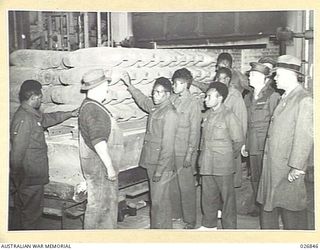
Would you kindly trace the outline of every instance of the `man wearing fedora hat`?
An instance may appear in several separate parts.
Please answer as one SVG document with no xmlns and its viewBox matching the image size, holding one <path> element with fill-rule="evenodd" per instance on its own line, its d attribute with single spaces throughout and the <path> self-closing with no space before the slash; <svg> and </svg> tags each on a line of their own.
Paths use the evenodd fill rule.
<svg viewBox="0 0 320 250">
<path fill-rule="evenodd" d="M 266 141 L 263 159 L 263 167 L 257 195 L 257 201 L 262 205 L 261 224 L 261 229 L 279 229 L 279 217 L 281 214 L 284 229 L 291 229 L 300 230 L 307 229 L 307 198 L 305 182 L 305 175 L 308 159 L 313 147 L 313 102 L 312 98 L 308 93 L 298 82 L 298 76 L 300 74 L 301 61 L 296 57 L 289 55 L 283 55 L 278 58 L 275 69 L 277 86 L 285 91 L 271 118 Z"/>
<path fill-rule="evenodd" d="M 252 62 L 250 64 L 251 68 L 249 71 L 249 84 L 253 87 L 253 91 L 247 94 L 244 99 L 248 113 L 248 130 L 245 144 L 242 148 L 241 152 L 244 157 L 247 157 L 249 151 L 250 159 L 251 181 L 253 192 L 253 203 L 255 203 L 258 186 L 262 168 L 262 159 L 266 136 L 270 120 L 274 110 L 278 103 L 280 96 L 269 84 L 270 68 L 261 63 Z M 254 204 L 254 209 L 248 213 L 253 216 L 259 216 L 259 208 Z"/>
<path fill-rule="evenodd" d="M 90 71 L 83 75 L 81 90 L 87 91 L 86 97 L 82 103 L 79 114 L 79 137 L 80 159 L 82 171 L 87 184 L 87 192 L 88 196 L 84 224 L 84 229 L 112 229 L 117 227 L 118 193 L 118 169 L 123 148 L 122 134 L 117 125 L 112 115 L 103 104 L 108 97 L 108 84 L 111 80 L 102 69 L 96 69 Z"/>
</svg>

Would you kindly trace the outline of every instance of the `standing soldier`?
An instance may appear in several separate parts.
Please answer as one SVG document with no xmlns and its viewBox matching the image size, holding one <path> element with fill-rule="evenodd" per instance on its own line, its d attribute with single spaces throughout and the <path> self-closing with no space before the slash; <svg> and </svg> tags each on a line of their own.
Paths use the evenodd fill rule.
<svg viewBox="0 0 320 250">
<path fill-rule="evenodd" d="M 177 178 L 173 181 L 177 180 L 178 183 L 171 192 L 172 195 L 173 209 L 182 210 L 182 216 L 183 220 L 186 224 L 184 229 L 193 229 L 196 224 L 196 190 L 194 173 L 195 175 L 195 165 L 200 134 L 201 112 L 200 102 L 190 93 L 189 89 L 193 80 L 191 72 L 185 67 L 174 72 L 172 77 L 173 89 L 174 94 L 171 95 L 170 100 L 177 109 L 179 120 L 177 132 L 175 138 L 175 166 L 177 173 Z"/>
<path fill-rule="evenodd" d="M 240 122 L 244 138 L 246 137 L 247 129 L 247 111 L 245 103 L 241 94 L 238 89 L 231 85 L 232 73 L 229 68 L 222 67 L 217 70 L 216 77 L 217 81 L 224 83 L 228 88 L 229 93 L 225 101 L 224 100 L 224 105 L 230 109 L 236 116 Z M 238 157 L 235 158 L 235 162 L 236 170 L 234 180 L 234 185 L 236 188 L 241 187 L 242 183 L 242 163 L 240 151 Z"/>
<path fill-rule="evenodd" d="M 104 101 L 108 98 L 108 84 L 111 78 L 106 76 L 104 70 L 100 69 L 88 71 L 83 77 L 83 83 L 81 89 L 88 92 L 80 108 L 79 119 L 79 136 L 80 158 L 81 166 L 87 185 L 87 190 L 88 196 L 84 224 L 84 229 L 113 229 L 117 227 L 118 195 L 118 169 L 123 149 L 123 140 L 122 135 L 112 115 L 103 105 Z"/>
<path fill-rule="evenodd" d="M 250 63 L 251 67 L 249 75 L 249 83 L 255 89 L 244 97 L 248 113 L 248 131 L 246 139 L 246 145 L 244 145 L 241 152 L 244 157 L 247 157 L 249 152 L 250 159 L 251 181 L 253 192 L 253 199 L 255 202 L 260 177 L 262 169 L 262 159 L 266 137 L 267 132 L 272 114 L 279 101 L 280 95 L 274 91 L 274 90 L 269 84 L 270 82 L 268 77 L 270 74 L 270 68 L 260 63 L 254 62 Z M 259 209 L 255 204 L 254 210 L 249 212 L 250 215 L 255 216 L 259 216 Z"/>
<path fill-rule="evenodd" d="M 129 75 L 125 73 L 122 79 L 127 86 L 129 91 L 140 108 L 149 113 L 146 132 L 143 145 L 139 165 L 147 169 L 148 174 L 151 200 L 151 229 L 168 229 L 172 228 L 172 203 L 170 197 L 170 189 L 172 180 L 174 177 L 174 145 L 178 122 L 178 116 L 175 108 L 169 100 L 172 90 L 172 84 L 167 78 L 161 77 L 155 81 L 152 93 L 152 100 L 146 96 L 132 85 Z"/>
<path fill-rule="evenodd" d="M 238 156 L 243 142 L 243 135 L 239 121 L 232 111 L 223 104 L 228 94 L 228 90 L 227 86 L 219 82 L 211 83 L 206 95 L 205 104 L 209 108 L 206 112 L 202 124 L 202 132 L 200 148 L 201 152 L 199 157 L 200 173 L 202 180 L 202 198 L 201 196 L 203 215 L 201 230 L 203 227 L 213 229 L 217 227 L 217 217 L 220 206 L 220 198 L 222 198 L 222 227 L 225 229 L 236 229 L 237 225 L 237 219 L 236 200 L 233 179 L 234 179 L 235 165 L 234 158 Z"/>
<path fill-rule="evenodd" d="M 298 83 L 298 74 L 300 74 L 301 61 L 297 58 L 289 55 L 283 55 L 278 58 L 276 68 L 276 75 L 275 79 L 279 88 L 285 91 L 271 118 L 270 125 L 268 131 L 263 159 L 263 167 L 257 195 L 257 201 L 262 205 L 261 224 L 261 229 L 279 229 L 279 217 L 281 214 L 284 229 L 299 230 L 307 229 L 307 196 L 305 182 L 305 174 L 309 156 L 313 147 L 313 100 L 306 90 Z"/>
<path fill-rule="evenodd" d="M 10 140 L 11 144 L 10 159 L 10 176 L 15 188 L 14 206 L 18 214 L 18 229 L 27 230 L 33 230 L 37 229 L 43 211 L 44 185 L 49 182 L 49 169 L 47 151 L 47 146 L 45 140 L 44 129 L 62 122 L 67 119 L 78 115 L 78 110 L 67 112 L 42 113 L 39 109 L 42 101 L 42 86 L 38 81 L 32 80 L 27 80 L 22 83 L 19 94 L 21 104 L 14 116 L 10 128 Z"/>
</svg>

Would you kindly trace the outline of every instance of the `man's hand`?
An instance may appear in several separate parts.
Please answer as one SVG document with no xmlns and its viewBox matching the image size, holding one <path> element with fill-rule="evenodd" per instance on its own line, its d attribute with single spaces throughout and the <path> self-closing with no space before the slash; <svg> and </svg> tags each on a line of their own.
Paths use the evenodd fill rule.
<svg viewBox="0 0 320 250">
<path fill-rule="evenodd" d="M 289 182 L 293 182 L 294 181 L 300 177 L 300 175 L 305 175 L 305 172 L 304 171 L 293 168 L 291 168 L 291 170 L 289 172 L 288 176 L 288 180 Z"/>
<path fill-rule="evenodd" d="M 161 178 L 162 174 L 160 173 L 155 172 L 152 180 L 154 182 L 159 182 Z"/>
<path fill-rule="evenodd" d="M 187 154 L 184 160 L 183 166 L 184 168 L 188 168 L 191 167 L 192 164 L 191 159 L 191 157 L 192 159 L 191 154 Z"/>
<path fill-rule="evenodd" d="M 79 112 L 80 108 L 78 108 L 72 111 L 72 117 L 78 117 L 79 116 Z"/>
<path fill-rule="evenodd" d="M 247 153 L 246 148 L 244 144 L 241 148 L 241 155 L 244 157 L 248 157 L 248 151 Z"/>
<path fill-rule="evenodd" d="M 111 167 L 107 169 L 108 174 L 107 178 L 109 181 L 113 181 L 117 180 L 117 175 L 113 167 Z"/>
<path fill-rule="evenodd" d="M 121 79 L 126 86 L 128 87 L 132 85 L 130 77 L 127 71 L 124 71 L 121 75 Z"/>
</svg>

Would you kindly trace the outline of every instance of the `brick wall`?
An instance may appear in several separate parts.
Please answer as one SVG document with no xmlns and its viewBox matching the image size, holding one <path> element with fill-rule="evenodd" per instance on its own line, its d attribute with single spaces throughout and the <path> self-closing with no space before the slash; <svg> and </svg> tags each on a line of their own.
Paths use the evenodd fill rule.
<svg viewBox="0 0 320 250">
<path fill-rule="evenodd" d="M 266 48 L 261 48 L 239 49 L 205 49 L 205 51 L 214 57 L 217 58 L 219 54 L 223 52 L 227 52 L 231 54 L 233 58 L 233 68 L 242 71 L 240 72 L 244 72 L 250 69 L 250 67 L 249 63 L 252 62 L 256 62 L 262 57 L 268 56 L 276 60 L 279 55 L 279 45 L 276 45 L 272 43 L 268 43 Z M 203 49 L 200 51 L 204 51 Z"/>
</svg>

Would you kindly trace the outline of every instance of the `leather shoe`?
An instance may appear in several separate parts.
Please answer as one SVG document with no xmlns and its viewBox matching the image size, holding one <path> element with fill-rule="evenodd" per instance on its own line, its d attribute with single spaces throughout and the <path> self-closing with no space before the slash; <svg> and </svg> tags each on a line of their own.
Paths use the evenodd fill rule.
<svg viewBox="0 0 320 250">
<path fill-rule="evenodd" d="M 185 224 L 184 229 L 194 229 L 195 227 L 195 225 L 190 223 L 186 223 L 188 224 Z"/>
</svg>

